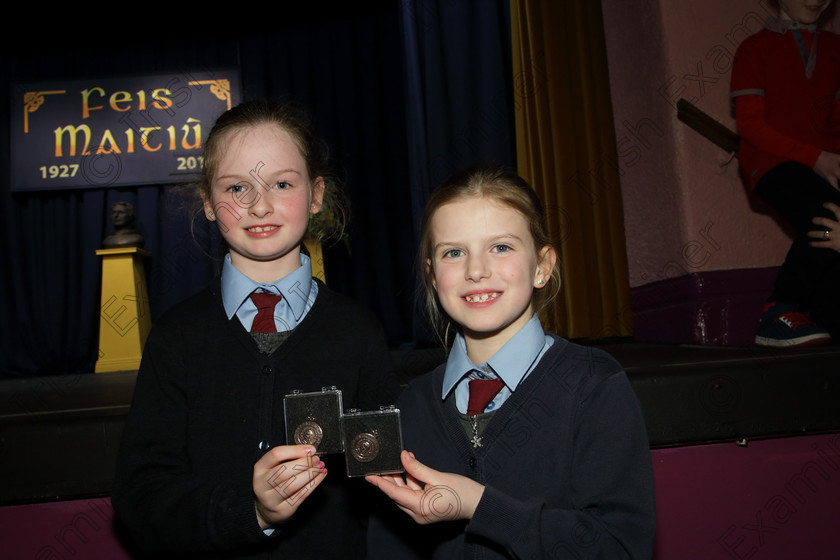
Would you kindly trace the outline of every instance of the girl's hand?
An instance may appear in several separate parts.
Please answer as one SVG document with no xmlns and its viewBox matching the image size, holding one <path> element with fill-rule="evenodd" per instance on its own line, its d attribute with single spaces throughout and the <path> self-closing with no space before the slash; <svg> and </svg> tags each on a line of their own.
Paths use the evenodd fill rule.
<svg viewBox="0 0 840 560">
<path fill-rule="evenodd" d="M 326 469 L 311 445 L 288 445 L 271 448 L 254 466 L 253 487 L 256 499 L 255 504 L 257 518 L 262 529 L 289 521 L 305 498 L 326 478 Z"/>
<path fill-rule="evenodd" d="M 808 232 L 809 237 L 815 240 L 810 242 L 810 246 L 833 249 L 840 252 L 840 207 L 832 203 L 825 203 L 823 206 L 835 215 L 835 221 L 829 218 L 819 217 L 813 218 L 812 222 L 822 228 L 821 230 L 813 230 Z M 828 232 L 828 239 L 826 239 L 826 232 Z"/>
<path fill-rule="evenodd" d="M 840 189 L 840 155 L 833 153 L 824 151 L 819 156 L 813 168 L 815 172 L 826 180 L 836 189 Z"/>
<path fill-rule="evenodd" d="M 400 475 L 367 476 L 366 480 L 377 487 L 391 499 L 418 524 L 424 524 L 461 519 L 471 519 L 484 491 L 484 486 L 466 477 L 450 473 L 443 473 L 430 468 L 417 461 L 413 454 L 407 451 L 402 451 L 401 460 L 406 472 L 405 479 Z"/>
</svg>

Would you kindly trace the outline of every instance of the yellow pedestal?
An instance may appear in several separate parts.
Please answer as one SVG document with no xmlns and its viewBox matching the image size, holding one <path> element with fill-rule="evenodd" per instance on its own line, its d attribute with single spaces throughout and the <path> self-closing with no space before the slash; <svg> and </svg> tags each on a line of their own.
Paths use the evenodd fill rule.
<svg viewBox="0 0 840 560">
<path fill-rule="evenodd" d="M 144 345 L 151 326 L 150 308 L 147 295 L 143 259 L 151 254 L 147 251 L 136 247 L 97 250 L 96 254 L 102 256 L 102 285 L 100 315 L 99 356 L 95 368 L 96 373 L 138 369 Z"/>
</svg>

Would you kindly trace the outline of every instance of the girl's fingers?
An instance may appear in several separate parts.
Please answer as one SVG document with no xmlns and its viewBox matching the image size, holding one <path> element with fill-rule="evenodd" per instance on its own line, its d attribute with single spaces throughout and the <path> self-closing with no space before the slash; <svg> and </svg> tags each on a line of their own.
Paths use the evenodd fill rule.
<svg viewBox="0 0 840 560">
<path fill-rule="evenodd" d="M 322 470 L 317 473 L 310 473 L 306 475 L 299 475 L 292 479 L 283 487 L 273 488 L 280 499 L 282 504 L 291 507 L 297 507 L 303 499 L 304 499 L 326 478 L 326 470 Z"/>
<path fill-rule="evenodd" d="M 293 493 L 299 489 L 312 481 L 317 477 L 325 472 L 325 464 L 316 456 L 312 457 L 283 463 L 270 470 L 264 480 L 268 486 L 276 491 L 279 489 L 290 488 L 289 494 Z"/>
<path fill-rule="evenodd" d="M 315 456 L 315 448 L 310 445 L 286 445 L 272 448 L 268 451 L 259 459 L 258 463 L 266 467 L 286 462 L 292 460 Z"/>
<path fill-rule="evenodd" d="M 326 469 L 322 469 L 316 474 L 299 475 L 288 478 L 279 484 L 256 493 L 256 500 L 255 504 L 258 520 L 262 529 L 280 523 L 284 523 L 292 518 L 300 504 L 309 496 L 326 477 Z"/>
</svg>

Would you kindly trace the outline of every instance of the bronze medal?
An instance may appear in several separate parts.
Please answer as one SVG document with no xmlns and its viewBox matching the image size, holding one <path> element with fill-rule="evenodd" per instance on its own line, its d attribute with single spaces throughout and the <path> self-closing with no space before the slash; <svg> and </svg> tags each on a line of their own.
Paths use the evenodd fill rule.
<svg viewBox="0 0 840 560">
<path fill-rule="evenodd" d="M 378 456 L 380 446 L 375 432 L 373 433 L 361 433 L 355 436 L 351 443 L 351 450 L 352 455 L 356 461 L 363 463 L 371 462 Z"/>
<path fill-rule="evenodd" d="M 303 422 L 297 426 L 294 435 L 295 444 L 307 444 L 316 446 L 323 440 L 323 432 L 321 426 L 312 420 L 308 420 Z"/>
</svg>

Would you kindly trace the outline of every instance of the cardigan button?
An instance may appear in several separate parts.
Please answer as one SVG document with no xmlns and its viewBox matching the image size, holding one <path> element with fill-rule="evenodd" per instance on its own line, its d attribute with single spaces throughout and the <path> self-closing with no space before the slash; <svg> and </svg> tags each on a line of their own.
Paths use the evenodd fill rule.
<svg viewBox="0 0 840 560">
<path fill-rule="evenodd" d="M 476 460 L 474 457 L 470 457 L 469 462 L 469 467 L 474 470 L 475 470 L 476 466 Z"/>
<path fill-rule="evenodd" d="M 258 447 L 260 451 L 266 451 L 270 448 L 270 444 L 266 441 L 263 441 L 259 442 Z"/>
<path fill-rule="evenodd" d="M 263 367 L 263 374 L 266 375 L 271 375 L 273 372 L 273 370 L 271 366 L 267 365 Z"/>
</svg>

